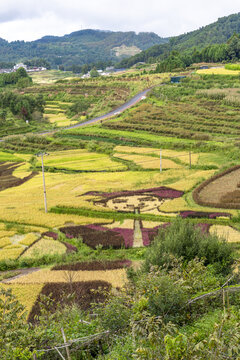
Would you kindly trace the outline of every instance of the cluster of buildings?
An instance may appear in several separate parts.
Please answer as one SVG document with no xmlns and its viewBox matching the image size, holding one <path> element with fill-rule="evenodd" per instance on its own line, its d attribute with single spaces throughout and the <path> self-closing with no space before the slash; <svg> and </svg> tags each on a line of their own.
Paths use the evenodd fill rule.
<svg viewBox="0 0 240 360">
<path fill-rule="evenodd" d="M 112 66 L 110 67 L 106 67 L 105 71 L 101 70 L 95 70 L 98 72 L 99 76 L 109 76 L 113 73 L 121 72 L 125 70 L 126 69 L 116 69 Z M 90 70 L 88 73 L 81 76 L 82 79 L 89 78 L 91 77 Z"/>
<path fill-rule="evenodd" d="M 0 69 L 0 74 L 3 74 L 15 72 L 20 68 L 24 68 L 27 72 L 37 72 L 46 70 L 46 68 L 44 67 L 29 67 L 22 63 L 18 63 L 20 64 L 16 64 L 13 68 L 9 69 Z"/>
</svg>

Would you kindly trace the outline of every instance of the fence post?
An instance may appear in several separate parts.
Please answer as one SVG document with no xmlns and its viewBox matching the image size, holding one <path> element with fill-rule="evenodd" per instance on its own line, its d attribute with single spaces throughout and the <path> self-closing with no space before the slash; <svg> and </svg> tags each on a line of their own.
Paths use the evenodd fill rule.
<svg viewBox="0 0 240 360">
<path fill-rule="evenodd" d="M 65 346 L 67 355 L 67 359 L 70 360 L 71 360 L 69 349 L 67 343 L 66 336 L 65 335 L 64 330 L 62 327 L 61 330 Z"/>
<path fill-rule="evenodd" d="M 160 172 L 162 172 L 162 151 L 160 148 Z"/>
</svg>

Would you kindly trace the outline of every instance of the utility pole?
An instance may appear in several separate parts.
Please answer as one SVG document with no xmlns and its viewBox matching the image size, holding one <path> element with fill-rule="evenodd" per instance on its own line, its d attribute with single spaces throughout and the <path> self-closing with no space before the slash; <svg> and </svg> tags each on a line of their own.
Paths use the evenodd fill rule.
<svg viewBox="0 0 240 360">
<path fill-rule="evenodd" d="M 162 172 L 162 151 L 160 148 L 160 172 Z"/>
<path fill-rule="evenodd" d="M 42 168 L 43 182 L 44 197 L 45 213 L 47 213 L 47 204 L 46 189 L 45 180 L 44 167 L 43 156 L 46 156 L 50 154 L 48 154 L 44 152 L 45 153 L 39 153 L 35 155 L 39 157 L 40 155 L 41 157 Z"/>
<path fill-rule="evenodd" d="M 189 166 L 191 170 L 191 149 L 189 152 Z"/>
</svg>

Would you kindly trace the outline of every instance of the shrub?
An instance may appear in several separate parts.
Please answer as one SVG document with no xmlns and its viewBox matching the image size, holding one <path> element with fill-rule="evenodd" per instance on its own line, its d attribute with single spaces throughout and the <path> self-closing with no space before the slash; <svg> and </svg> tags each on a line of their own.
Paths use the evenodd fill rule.
<svg viewBox="0 0 240 360">
<path fill-rule="evenodd" d="M 96 312 L 98 313 L 100 323 L 103 328 L 112 332 L 117 332 L 125 330 L 129 325 L 132 311 L 127 298 L 122 294 L 118 294 L 118 296 L 113 295 L 107 300 L 103 306 L 96 308 Z"/>
<path fill-rule="evenodd" d="M 188 298 L 189 294 L 188 287 L 185 286 L 178 281 L 174 279 L 163 271 L 156 271 L 156 269 L 152 269 L 147 275 L 143 274 L 137 283 L 138 292 L 142 293 L 147 301 L 146 302 L 146 310 L 151 314 L 157 316 L 161 316 L 165 323 L 166 322 L 172 321 L 177 322 L 183 320 L 185 316 L 186 302 Z"/>
<path fill-rule="evenodd" d="M 170 255 L 173 255 L 178 258 L 182 258 L 186 263 L 197 257 L 204 260 L 205 265 L 213 264 L 215 269 L 220 272 L 226 273 L 230 272 L 231 265 L 233 264 L 232 247 L 224 240 L 219 238 L 213 234 L 207 234 L 206 232 L 202 232 L 200 228 L 197 228 L 187 220 L 177 219 L 165 229 L 160 228 L 159 232 L 152 245 L 147 250 L 145 256 L 145 261 L 144 266 L 145 270 L 149 271 L 151 265 L 162 266 L 166 263 L 170 263 Z"/>
</svg>

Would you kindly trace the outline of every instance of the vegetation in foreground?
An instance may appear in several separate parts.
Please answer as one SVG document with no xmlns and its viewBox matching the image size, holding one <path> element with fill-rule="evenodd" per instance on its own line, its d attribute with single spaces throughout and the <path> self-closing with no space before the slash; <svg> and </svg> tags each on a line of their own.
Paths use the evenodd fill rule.
<svg viewBox="0 0 240 360">
<path fill-rule="evenodd" d="M 56 359 L 60 356 L 55 349 L 63 342 L 61 328 L 63 328 L 69 344 L 69 353 L 72 359 L 184 359 L 213 359 L 238 358 L 239 352 L 238 340 L 239 334 L 239 299 L 238 286 L 239 276 L 230 265 L 233 264 L 232 251 L 229 245 L 213 236 L 204 235 L 191 224 L 183 220 L 174 222 L 172 226 L 161 232 L 146 252 L 142 266 L 138 270 L 128 269 L 129 282 L 124 289 L 108 293 L 107 284 L 103 284 L 100 293 L 92 292 L 91 299 L 96 302 L 102 301 L 84 313 L 79 306 L 75 291 L 80 284 L 74 281 L 74 273 L 78 268 L 65 269 L 68 279 L 64 286 L 69 288 L 66 294 L 55 288 L 53 296 L 45 289 L 38 300 L 38 307 L 34 309 L 35 317 L 31 317 L 34 322 L 27 323 L 22 307 L 7 288 L 1 290 L 1 343 L 0 350 L 2 359 L 31 359 L 34 353 L 37 359 Z M 163 262 L 159 263 L 159 252 L 165 253 Z M 65 347 L 57 349 L 65 355 Z M 17 337 L 21 337 L 21 344 L 18 343 Z M 163 237 L 165 246 L 161 246 Z M 212 258 L 213 251 L 217 256 Z"/>
</svg>

